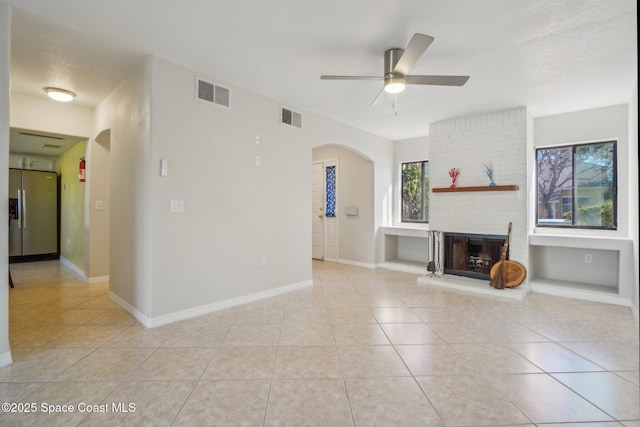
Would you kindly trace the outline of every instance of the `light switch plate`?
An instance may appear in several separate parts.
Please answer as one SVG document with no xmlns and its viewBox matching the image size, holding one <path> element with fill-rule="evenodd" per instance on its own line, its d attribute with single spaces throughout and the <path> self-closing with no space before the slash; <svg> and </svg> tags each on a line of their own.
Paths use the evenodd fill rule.
<svg viewBox="0 0 640 427">
<path fill-rule="evenodd" d="M 168 176 L 168 163 L 167 159 L 161 159 L 161 167 L 160 174 L 163 178 L 164 177 Z"/>
<path fill-rule="evenodd" d="M 170 212 L 184 212 L 184 199 L 170 199 Z"/>
</svg>

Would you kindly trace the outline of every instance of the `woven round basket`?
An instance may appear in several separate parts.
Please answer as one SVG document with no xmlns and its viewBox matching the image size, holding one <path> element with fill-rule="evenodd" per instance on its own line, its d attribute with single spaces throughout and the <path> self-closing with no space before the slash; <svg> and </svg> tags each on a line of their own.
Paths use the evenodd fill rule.
<svg viewBox="0 0 640 427">
<path fill-rule="evenodd" d="M 516 261 L 508 260 L 500 261 L 493 265 L 490 271 L 490 275 L 492 282 L 499 269 L 501 263 L 504 263 L 504 287 L 509 288 L 516 287 L 522 283 L 526 275 L 526 271 L 523 265 Z"/>
</svg>

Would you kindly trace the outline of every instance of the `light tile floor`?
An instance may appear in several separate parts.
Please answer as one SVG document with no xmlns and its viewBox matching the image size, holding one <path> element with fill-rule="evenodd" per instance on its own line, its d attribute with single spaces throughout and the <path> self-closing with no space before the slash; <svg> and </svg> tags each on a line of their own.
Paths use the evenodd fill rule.
<svg viewBox="0 0 640 427">
<path fill-rule="evenodd" d="M 107 297 L 108 283 L 85 285 L 78 276 L 56 261 L 10 265 L 16 287 L 10 290 L 10 334 L 14 363 L 0 370 L 0 401 L 15 403 L 11 408 L 32 413 L 0 413 L 1 426 L 141 426 L 285 425 L 360 426 L 640 426 L 638 327 L 629 308 L 535 294 L 519 302 L 416 285 L 416 275 L 313 261 L 314 287 L 154 329 L 145 329 Z M 75 411 L 64 412 L 66 404 Z"/>
</svg>

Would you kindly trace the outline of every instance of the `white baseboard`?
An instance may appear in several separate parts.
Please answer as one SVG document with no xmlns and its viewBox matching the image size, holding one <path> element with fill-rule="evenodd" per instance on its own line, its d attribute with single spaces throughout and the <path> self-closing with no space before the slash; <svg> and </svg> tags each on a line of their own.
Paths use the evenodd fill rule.
<svg viewBox="0 0 640 427">
<path fill-rule="evenodd" d="M 59 256 L 59 261 L 72 271 L 79 275 L 86 281 L 87 279 L 85 272 L 79 267 L 74 264 L 74 263 L 62 256 Z"/>
<path fill-rule="evenodd" d="M 155 317 L 148 317 L 123 300 L 113 293 L 109 293 L 110 298 L 135 317 L 140 323 L 149 328 L 152 328 L 168 324 L 206 314 L 238 306 L 276 296 L 313 286 L 313 280 L 308 280 L 252 294 L 187 309 Z"/>
<path fill-rule="evenodd" d="M 0 368 L 7 366 L 13 363 L 13 362 L 10 350 L 9 352 L 8 352 L 1 354 L 0 355 Z"/>
<path fill-rule="evenodd" d="M 327 262 L 332 262 L 366 268 L 371 269 L 375 269 L 379 268 L 396 271 L 419 274 L 424 274 L 426 271 L 426 266 L 423 267 L 419 266 L 414 266 L 409 264 L 395 263 L 390 262 L 374 263 L 369 263 L 363 262 L 344 259 L 323 259 Z"/>
<path fill-rule="evenodd" d="M 551 285 L 533 281 L 530 283 L 532 292 L 582 300 L 632 307 L 630 299 L 613 294 L 602 292 L 596 292 L 588 290 L 561 286 Z"/>
<path fill-rule="evenodd" d="M 375 269 L 376 265 L 372 263 L 368 263 L 357 261 L 342 259 L 340 259 L 336 261 L 339 262 L 337 263 L 361 267 L 371 269 Z"/>
<path fill-rule="evenodd" d="M 85 272 L 69 260 L 62 256 L 60 256 L 59 261 L 63 264 L 70 269 L 83 278 L 85 282 L 91 284 L 107 282 L 109 281 L 109 275 L 92 277 L 88 278 Z"/>
<path fill-rule="evenodd" d="M 147 327 L 151 327 L 150 326 L 149 318 L 142 313 L 123 299 L 117 295 L 110 291 L 109 290 L 108 296 L 122 308 L 133 316 L 143 325 Z"/>
<path fill-rule="evenodd" d="M 385 262 L 377 264 L 377 268 L 381 268 L 390 270 L 416 274 L 425 274 L 427 270 L 426 271 L 426 266 L 416 266 L 408 264 L 396 263 L 388 262 Z"/>
</svg>

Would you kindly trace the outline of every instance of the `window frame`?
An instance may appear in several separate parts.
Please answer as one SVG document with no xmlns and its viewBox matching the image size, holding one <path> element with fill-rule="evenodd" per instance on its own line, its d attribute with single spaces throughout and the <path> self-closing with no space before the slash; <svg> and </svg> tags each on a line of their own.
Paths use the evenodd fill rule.
<svg viewBox="0 0 640 427">
<path fill-rule="evenodd" d="M 400 210 L 399 215 L 400 223 L 411 224 L 429 224 L 429 200 L 430 184 L 426 192 L 426 198 L 425 193 L 424 185 L 421 185 L 421 195 L 423 218 L 427 218 L 422 220 L 408 219 L 404 219 L 404 202 L 405 204 L 404 195 L 404 165 L 420 163 L 420 174 L 421 182 L 424 183 L 425 177 L 424 173 L 426 164 L 427 168 L 427 178 L 430 174 L 430 169 L 429 160 L 416 160 L 412 161 L 401 161 L 399 167 L 399 185 L 400 183 L 399 200 Z M 426 200 L 426 206 L 424 205 Z"/>
<path fill-rule="evenodd" d="M 534 156 L 535 166 L 535 226 L 547 228 L 584 229 L 592 229 L 614 231 L 618 229 L 618 199 L 617 201 L 618 173 L 617 149 L 618 141 L 616 138 L 596 141 L 574 143 L 540 147 L 536 147 Z M 605 144 L 611 144 L 612 154 L 612 161 L 611 196 L 613 216 L 612 225 L 608 226 L 598 225 L 580 225 L 576 224 L 576 216 L 574 213 L 578 209 L 576 197 L 576 188 L 575 178 L 576 164 L 575 160 L 576 154 L 578 148 L 592 145 L 602 145 Z M 571 190 L 572 213 L 571 218 L 571 223 L 553 224 L 553 220 L 548 223 L 540 223 L 540 209 L 538 185 L 539 173 L 538 151 L 545 150 L 563 149 L 568 147 L 571 151 L 571 177 L 572 181 Z M 562 194 L 559 199 L 562 201 Z M 565 206 L 562 202 L 560 206 Z"/>
</svg>

